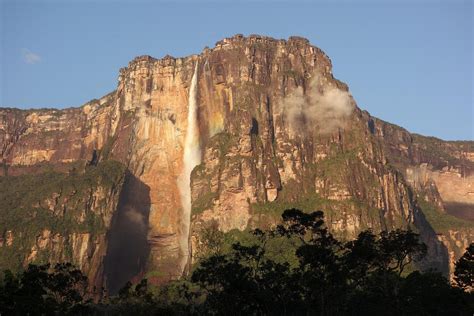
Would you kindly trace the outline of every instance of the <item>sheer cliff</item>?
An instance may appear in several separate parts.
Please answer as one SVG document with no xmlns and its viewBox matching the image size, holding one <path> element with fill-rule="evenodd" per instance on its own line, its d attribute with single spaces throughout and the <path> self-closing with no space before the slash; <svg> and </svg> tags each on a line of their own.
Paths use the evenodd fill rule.
<svg viewBox="0 0 474 316">
<path fill-rule="evenodd" d="M 158 282 L 178 277 L 187 271 L 200 238 L 200 229 L 211 224 L 226 232 L 274 225 L 285 207 L 298 207 L 306 211 L 322 209 L 331 230 L 342 238 L 354 238 L 359 231 L 370 228 L 375 231 L 405 228 L 417 230 L 429 247 L 429 255 L 420 267 L 434 267 L 449 275 L 454 261 L 474 238 L 474 142 L 449 142 L 417 135 L 373 117 L 358 107 L 346 84 L 334 78 L 330 59 L 305 39 L 297 37 L 281 40 L 255 35 L 247 37 L 237 35 L 218 42 L 215 47 L 185 58 L 140 56 L 120 71 L 117 89 L 100 99 L 91 101 L 81 107 L 61 110 L 49 109 L 34 110 L 0 109 L 0 145 L 2 164 L 1 190 L 0 255 L 1 267 L 18 267 L 30 262 L 67 260 L 77 264 L 99 285 L 104 284 L 114 292 L 127 281 L 145 276 Z M 15 260 L 7 259 L 15 252 Z"/>
</svg>

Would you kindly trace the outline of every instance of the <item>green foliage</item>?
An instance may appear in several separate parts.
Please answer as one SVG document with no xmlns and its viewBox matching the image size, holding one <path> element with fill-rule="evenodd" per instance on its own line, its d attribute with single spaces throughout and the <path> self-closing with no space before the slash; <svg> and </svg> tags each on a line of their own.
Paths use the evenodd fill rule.
<svg viewBox="0 0 474 316">
<path fill-rule="evenodd" d="M 205 301 L 199 304 L 199 311 L 209 314 L 255 314 L 296 315 L 300 314 L 329 315 L 382 315 L 401 315 L 468 314 L 472 307 L 468 302 L 473 296 L 451 287 L 446 279 L 439 274 L 414 272 L 404 277 L 402 272 L 414 258 L 421 259 L 427 248 L 418 241 L 416 234 L 410 231 L 383 232 L 377 236 L 368 231 L 361 233 L 356 240 L 346 243 L 336 240 L 325 227 L 322 212 L 307 213 L 294 209 L 283 212 L 283 223 L 275 228 L 265 232 L 258 230 L 253 231 L 250 243 L 239 242 L 233 243 L 229 253 L 214 255 L 202 261 L 192 274 L 191 281 L 200 286 L 205 295 Z M 295 245 L 298 264 L 292 267 L 287 263 L 277 262 L 270 257 L 268 251 L 269 240 L 279 237 L 300 239 L 299 245 Z"/>
<path fill-rule="evenodd" d="M 192 205 L 192 214 L 199 214 L 203 212 L 203 211 L 212 207 L 212 203 L 217 196 L 217 193 L 209 191 L 201 195 L 196 199 Z"/>
<path fill-rule="evenodd" d="M 379 222 L 379 210 L 369 206 L 362 201 L 354 199 L 341 200 L 339 201 L 326 199 L 315 193 L 307 194 L 302 194 L 297 184 L 286 185 L 279 195 L 278 199 L 272 202 L 257 203 L 251 204 L 251 211 L 255 214 L 268 216 L 273 219 L 279 219 L 285 209 L 296 208 L 308 213 L 321 209 L 325 209 L 325 216 L 328 221 L 334 221 L 344 219 L 345 214 L 352 214 L 362 219 L 360 223 L 362 229 L 367 229 L 370 227 L 376 227 Z M 339 238 L 346 238 L 351 236 L 346 236 L 346 231 L 336 233 Z M 264 221 L 258 224 L 265 225 Z M 266 219 L 264 217 L 262 221 Z"/>
<path fill-rule="evenodd" d="M 77 170 L 68 174 L 49 171 L 35 175 L 25 175 L 13 177 L 0 177 L 0 234 L 4 235 L 7 231 L 11 231 L 13 235 L 13 245 L 0 248 L 0 266 L 6 268 L 17 269 L 21 267 L 32 246 L 35 245 L 36 239 L 45 229 L 51 231 L 51 235 L 58 233 L 63 236 L 76 232 L 87 232 L 93 235 L 105 233 L 105 228 L 101 214 L 107 205 L 107 196 L 103 199 L 96 201 L 99 205 L 98 209 L 91 209 L 91 195 L 101 187 L 106 193 L 119 189 L 125 169 L 123 165 L 114 161 L 105 161 L 96 166 L 87 167 L 83 172 Z M 45 262 L 49 259 L 47 253 L 39 253 L 38 262 Z M 66 244 L 65 254 L 71 255 Z"/>
<path fill-rule="evenodd" d="M 474 224 L 472 222 L 461 219 L 441 211 L 435 206 L 430 203 L 426 202 L 422 197 L 418 201 L 420 207 L 425 217 L 432 227 L 436 232 L 446 232 L 450 229 L 474 228 Z"/>
<path fill-rule="evenodd" d="M 232 163 L 241 159 L 241 157 L 236 157 L 235 160 L 230 159 L 226 159 L 226 155 L 234 144 L 237 138 L 226 132 L 222 132 L 213 136 L 209 141 L 208 147 L 216 149 L 218 152 L 219 165 L 213 170 L 211 170 L 211 175 L 206 172 L 206 167 L 205 163 L 199 165 L 194 168 L 191 175 L 192 182 L 199 181 L 205 185 L 205 191 L 198 195 L 197 200 L 193 202 L 192 209 L 192 214 L 199 214 L 211 207 L 214 200 L 218 195 L 218 192 L 213 192 L 211 189 L 211 185 L 210 181 L 211 177 L 222 170 L 227 163 Z"/>
<path fill-rule="evenodd" d="M 297 262 L 296 251 L 297 247 L 302 243 L 296 238 L 288 238 L 280 236 L 274 236 L 266 241 L 266 253 L 267 257 L 276 262 L 281 263 L 288 263 L 291 267 L 296 266 Z M 260 243 L 261 239 L 258 235 L 253 234 L 252 231 L 241 231 L 237 229 L 233 229 L 222 236 L 222 250 L 219 254 L 229 254 L 232 250 L 232 246 L 237 243 L 250 247 L 255 246 Z"/>
<path fill-rule="evenodd" d="M 413 138 L 413 143 L 417 146 L 423 149 L 424 160 L 436 167 L 441 168 L 447 165 L 452 166 L 465 164 L 467 162 L 453 154 L 459 150 L 468 152 L 474 150 L 474 146 L 472 142 L 466 141 L 454 141 L 446 142 L 440 139 L 433 137 L 429 137 L 416 134 L 412 134 Z"/>
<path fill-rule="evenodd" d="M 345 243 L 335 239 L 325 226 L 324 215 L 321 211 L 308 213 L 295 209 L 290 209 L 283 212 L 281 224 L 267 231 L 235 232 L 224 234 L 218 231 L 215 225 L 202 232 L 204 239 L 212 244 L 206 256 L 202 257 L 189 279 L 178 280 L 153 290 L 146 278 L 135 284 L 128 282 L 120 291 L 117 296 L 105 297 L 94 303 L 89 299 L 96 293 L 87 289 L 87 279 L 69 264 L 61 264 L 50 270 L 50 266 L 31 266 L 24 272 L 16 274 L 6 270 L 0 283 L 0 313 L 10 314 L 111 315 L 359 315 L 470 315 L 473 311 L 473 294 L 451 286 L 445 278 L 436 273 L 415 271 L 407 274 L 402 273 L 413 259 L 420 260 L 426 250 L 426 246 L 418 241 L 418 235 L 410 231 L 397 230 L 376 235 L 369 231 L 362 232 L 356 239 Z M 271 253 L 272 242 L 281 243 L 284 239 L 291 240 L 296 262 L 292 265 Z M 464 256 L 472 262 L 472 250 Z M 466 266 L 458 262 L 459 270 L 465 271 Z M 467 268 L 472 278 L 472 267 L 468 264 Z"/>
<path fill-rule="evenodd" d="M 226 155 L 229 150 L 229 149 L 232 145 L 234 140 L 234 138 L 230 133 L 224 132 L 220 132 L 211 138 L 209 147 L 217 148 L 219 151 L 221 160 L 223 157 L 224 159 L 225 153 Z"/>
<path fill-rule="evenodd" d="M 209 224 L 205 225 L 198 230 L 199 239 L 194 250 L 195 257 L 199 259 L 198 260 L 214 255 L 222 254 L 225 250 L 225 234 L 218 229 L 217 223 L 213 222 Z"/>
<path fill-rule="evenodd" d="M 474 243 L 471 243 L 462 257 L 457 261 L 455 270 L 454 275 L 454 279 L 457 285 L 467 291 L 471 291 L 474 290 Z"/>
<path fill-rule="evenodd" d="M 357 239 L 346 244 L 347 249 L 350 251 L 346 257 L 347 263 L 351 268 L 360 273 L 364 274 L 371 271 L 383 271 L 396 272 L 400 277 L 405 269 L 414 259 L 421 260 L 426 254 L 427 250 L 426 246 L 418 241 L 418 235 L 411 231 L 405 231 L 398 229 L 390 232 L 383 231 L 379 234 L 378 238 L 369 231 L 365 231 L 359 234 Z"/>
<path fill-rule="evenodd" d="M 327 199 L 322 198 L 317 194 L 311 194 L 296 198 L 292 201 L 285 197 L 293 195 L 288 191 L 295 189 L 298 191 L 296 186 L 290 184 L 285 187 L 278 199 L 272 202 L 267 202 L 257 203 L 251 204 L 251 211 L 256 214 L 267 214 L 272 216 L 276 218 L 280 218 L 284 210 L 294 207 L 300 209 L 305 212 L 311 212 L 323 208 L 327 209 L 331 204 L 335 204 L 335 201 L 331 201 Z"/>
<path fill-rule="evenodd" d="M 357 150 L 354 149 L 349 151 L 342 152 L 338 150 L 332 149 L 333 154 L 322 160 L 316 165 L 318 169 L 322 171 L 326 175 L 331 178 L 341 176 L 346 168 L 350 161 L 356 159 Z"/>
<path fill-rule="evenodd" d="M 80 271 L 68 263 L 61 263 L 56 265 L 52 268 L 49 264 L 39 266 L 31 265 L 23 272 L 15 274 L 9 271 L 4 271 L 3 280 L 0 284 L 0 314 L 31 315 L 48 315 L 59 314 L 59 315 L 88 313 L 87 305 L 91 303 L 91 298 L 93 293 L 88 293 L 87 283 L 87 279 Z"/>
</svg>

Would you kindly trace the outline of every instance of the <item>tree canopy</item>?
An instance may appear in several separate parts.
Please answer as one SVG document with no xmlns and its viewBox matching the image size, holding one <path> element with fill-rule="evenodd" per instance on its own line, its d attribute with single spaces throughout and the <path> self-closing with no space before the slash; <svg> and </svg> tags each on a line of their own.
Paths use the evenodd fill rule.
<svg viewBox="0 0 474 316">
<path fill-rule="evenodd" d="M 153 287 L 145 279 L 134 285 L 129 281 L 117 295 L 93 301 L 94 295 L 87 287 L 87 279 L 70 264 L 31 266 L 16 275 L 6 270 L 0 285 L 0 314 L 77 315 L 144 315 L 155 314 L 178 315 L 361 315 L 472 315 L 474 310 L 473 277 L 473 243 L 467 250 L 463 257 L 457 262 L 455 274 L 456 287 L 440 274 L 433 271 L 419 271 L 413 268 L 415 263 L 426 255 L 426 246 L 420 242 L 416 233 L 412 231 L 398 230 L 376 234 L 369 230 L 360 233 L 356 239 L 351 241 L 337 240 L 325 226 L 323 212 L 305 213 L 296 209 L 290 209 L 283 212 L 281 224 L 269 230 L 256 229 L 250 232 L 246 241 L 227 242 L 225 235 L 214 225 L 203 228 L 204 246 L 199 249 L 198 260 L 189 276 L 159 287 Z"/>
</svg>

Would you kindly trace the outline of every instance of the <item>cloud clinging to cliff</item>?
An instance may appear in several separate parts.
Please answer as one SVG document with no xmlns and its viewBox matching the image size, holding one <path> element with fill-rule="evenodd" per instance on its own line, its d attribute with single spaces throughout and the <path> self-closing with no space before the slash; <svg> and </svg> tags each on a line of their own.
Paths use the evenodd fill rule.
<svg viewBox="0 0 474 316">
<path fill-rule="evenodd" d="M 303 93 L 303 89 L 299 87 L 283 100 L 280 105 L 280 113 L 284 115 L 285 119 L 289 124 L 292 131 L 298 133 L 308 129 L 316 128 L 322 134 L 331 133 L 344 126 L 345 119 L 349 117 L 353 111 L 354 107 L 350 93 L 332 86 L 323 85 L 319 77 L 316 77 L 311 80 L 306 93 Z"/>
</svg>

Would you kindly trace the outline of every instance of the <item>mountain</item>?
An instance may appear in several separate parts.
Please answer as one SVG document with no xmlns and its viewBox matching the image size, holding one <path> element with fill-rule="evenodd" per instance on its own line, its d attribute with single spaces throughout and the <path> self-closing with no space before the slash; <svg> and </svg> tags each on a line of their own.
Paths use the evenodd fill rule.
<svg viewBox="0 0 474 316">
<path fill-rule="evenodd" d="M 274 226 L 284 208 L 297 207 L 305 211 L 323 209 L 329 229 L 339 238 L 352 239 L 361 231 L 370 228 L 375 231 L 411 228 L 418 232 L 429 248 L 428 255 L 418 268 L 435 268 L 447 275 L 452 274 L 454 262 L 474 239 L 474 141 L 448 141 L 412 134 L 400 127 L 383 121 L 358 108 L 347 85 L 333 77 L 331 62 L 324 52 L 301 37 L 279 40 L 257 35 L 237 35 L 218 42 L 215 47 L 185 58 L 140 56 L 120 71 L 117 90 L 77 108 L 24 110 L 0 107 L 0 145 L 2 164 L 0 182 L 0 267 L 16 269 L 29 263 L 71 261 L 87 274 L 92 285 L 105 286 L 114 293 L 127 281 L 147 277 L 157 283 L 176 278 L 187 272 L 201 241 L 201 230 L 211 224 L 235 236 L 242 230 Z"/>
</svg>

